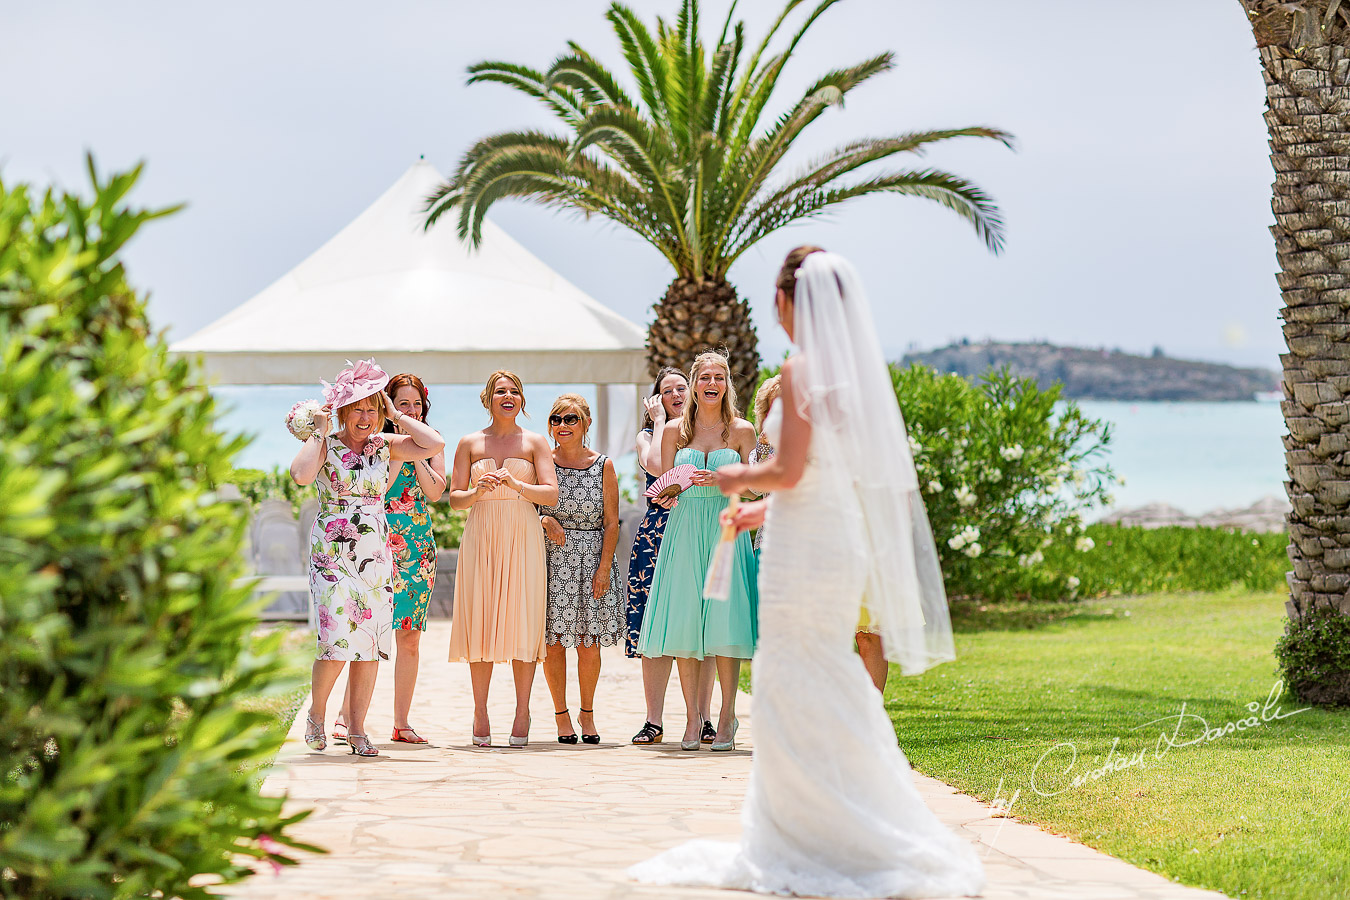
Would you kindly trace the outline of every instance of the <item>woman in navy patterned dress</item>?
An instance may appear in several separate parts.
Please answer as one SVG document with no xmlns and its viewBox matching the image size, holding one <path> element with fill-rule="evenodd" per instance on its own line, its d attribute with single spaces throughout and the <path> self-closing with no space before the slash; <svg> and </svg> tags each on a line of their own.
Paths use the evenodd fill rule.
<svg viewBox="0 0 1350 900">
<path fill-rule="evenodd" d="M 648 507 L 634 540 L 629 568 L 628 584 L 626 653 L 630 657 L 639 656 L 636 649 L 662 536 L 672 502 L 648 500 Z M 638 458 L 648 488 L 655 480 L 651 470 L 660 470 L 660 441 L 653 439 L 667 421 L 679 418 L 688 399 L 688 382 L 685 374 L 677 368 L 665 367 L 658 373 L 651 396 L 644 401 L 646 410 L 643 426 L 636 439 Z M 664 700 L 671 670 L 671 658 L 643 658 L 642 669 L 647 711 L 646 722 L 631 742 L 641 744 L 662 742 Z M 709 665 L 705 685 L 700 684 L 700 696 L 710 707 L 713 682 L 714 669 Z M 709 722 L 708 732 L 713 732 Z"/>
</svg>

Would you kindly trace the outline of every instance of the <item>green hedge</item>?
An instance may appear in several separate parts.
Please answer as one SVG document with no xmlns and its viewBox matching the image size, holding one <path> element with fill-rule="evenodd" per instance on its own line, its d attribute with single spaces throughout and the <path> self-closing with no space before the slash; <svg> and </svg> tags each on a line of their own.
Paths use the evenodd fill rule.
<svg viewBox="0 0 1350 900">
<path fill-rule="evenodd" d="M 144 222 L 164 213 L 130 210 L 123 202 L 139 171 L 98 179 L 90 162 L 93 199 L 0 183 L 0 520 L 0 830 L 0 897 L 30 899 L 53 898 L 208 897 L 192 880 L 205 872 L 229 882 L 248 876 L 247 857 L 282 861 L 289 826 L 305 814 L 282 816 L 282 798 L 261 796 L 251 770 L 274 754 L 279 744 L 266 715 L 240 709 L 242 699 L 283 689 L 277 639 L 252 644 L 257 608 L 232 582 L 240 573 L 241 517 L 211 494 L 230 474 L 230 460 L 242 444 L 216 431 L 216 406 L 193 365 L 169 360 L 164 338 L 151 335 L 143 301 L 127 283 L 117 253 Z"/>
</svg>

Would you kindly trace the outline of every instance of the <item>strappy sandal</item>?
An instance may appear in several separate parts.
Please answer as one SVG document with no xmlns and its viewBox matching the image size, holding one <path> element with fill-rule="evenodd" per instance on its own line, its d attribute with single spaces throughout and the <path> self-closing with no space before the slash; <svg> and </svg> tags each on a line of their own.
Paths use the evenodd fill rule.
<svg viewBox="0 0 1350 900">
<path fill-rule="evenodd" d="M 320 751 L 326 748 L 326 739 L 324 726 L 322 722 L 315 722 L 307 711 L 306 719 L 307 725 L 304 736 L 304 740 L 307 746 L 316 751 Z"/>
<path fill-rule="evenodd" d="M 335 721 L 331 735 L 335 743 L 340 744 L 348 744 L 348 732 L 347 725 L 343 722 Z"/>
<path fill-rule="evenodd" d="M 348 736 L 348 742 L 350 753 L 362 757 L 374 757 L 379 755 L 378 751 L 365 734 L 356 734 L 349 731 Z"/>
<path fill-rule="evenodd" d="M 649 722 L 644 722 L 644 724 L 638 733 L 631 739 L 631 743 L 636 744 L 651 744 L 663 742 L 663 727 Z"/>
<path fill-rule="evenodd" d="M 557 739 L 558 743 L 566 745 L 574 745 L 578 743 L 578 735 L 574 733 L 569 735 L 558 735 Z M 570 709 L 564 709 L 563 711 L 555 712 L 555 717 L 570 715 Z"/>
<path fill-rule="evenodd" d="M 412 744 L 426 744 L 429 742 L 417 734 L 413 728 L 394 728 L 391 741 Z M 409 735 L 412 737 L 405 737 L 402 735 Z"/>
<path fill-rule="evenodd" d="M 593 745 L 599 744 L 600 740 L 600 734 L 587 734 L 583 732 L 581 739 L 583 743 Z M 594 711 L 593 709 L 580 709 L 580 712 L 585 713 L 589 713 L 593 715 Z"/>
</svg>

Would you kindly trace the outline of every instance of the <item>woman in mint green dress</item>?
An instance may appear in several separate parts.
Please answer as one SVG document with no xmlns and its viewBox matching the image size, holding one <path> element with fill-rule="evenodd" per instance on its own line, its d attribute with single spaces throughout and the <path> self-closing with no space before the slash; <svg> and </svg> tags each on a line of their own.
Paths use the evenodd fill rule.
<svg viewBox="0 0 1350 900">
<path fill-rule="evenodd" d="M 708 656 L 715 656 L 722 700 L 713 750 L 734 750 L 735 700 L 741 660 L 752 658 L 757 638 L 757 564 L 749 535 L 743 532 L 736 537 L 730 597 L 725 601 L 704 598 L 702 586 L 721 533 L 720 514 L 729 501 L 711 484 L 711 473 L 722 466 L 746 461 L 757 440 L 753 425 L 736 415 L 736 398 L 725 356 L 707 351 L 695 360 L 690 379 L 693 402 L 687 405 L 681 419 L 665 425 L 661 434 L 663 472 L 677 465 L 692 464 L 698 467 L 693 486 L 685 490 L 668 518 L 641 627 L 637 651 L 644 657 L 676 657 L 688 720 L 681 747 L 686 750 L 699 750 L 703 722 L 698 710 L 699 661 Z"/>
</svg>

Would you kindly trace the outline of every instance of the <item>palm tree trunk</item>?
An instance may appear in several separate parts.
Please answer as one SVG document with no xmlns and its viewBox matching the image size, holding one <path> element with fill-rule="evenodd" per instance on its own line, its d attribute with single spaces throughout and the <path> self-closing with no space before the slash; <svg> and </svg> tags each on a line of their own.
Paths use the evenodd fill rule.
<svg viewBox="0 0 1350 900">
<path fill-rule="evenodd" d="M 1272 204 L 1276 222 L 1272 229 L 1280 271 L 1283 328 L 1289 352 L 1282 354 L 1287 488 L 1293 510 L 1289 517 L 1288 614 L 1294 627 L 1314 609 L 1325 608 L 1350 615 L 1350 455 L 1350 291 L 1350 50 L 1346 30 L 1335 25 L 1330 33 L 1321 27 L 1327 3 L 1306 3 L 1296 14 L 1288 4 L 1244 2 L 1256 36 L 1267 90 L 1267 121 L 1275 178 Z M 1350 687 L 1350 672 L 1336 677 Z"/>
<path fill-rule="evenodd" d="M 747 304 L 737 296 L 735 288 L 723 279 L 697 281 L 679 276 L 669 287 L 663 299 L 655 305 L 656 317 L 650 328 L 648 342 L 649 368 L 653 378 L 662 366 L 673 366 L 687 372 L 697 354 L 708 349 L 724 349 L 728 354 L 741 414 L 752 400 L 752 392 L 756 386 L 760 359 L 757 350 L 757 336 Z"/>
</svg>

